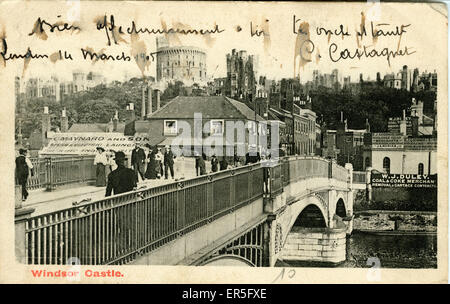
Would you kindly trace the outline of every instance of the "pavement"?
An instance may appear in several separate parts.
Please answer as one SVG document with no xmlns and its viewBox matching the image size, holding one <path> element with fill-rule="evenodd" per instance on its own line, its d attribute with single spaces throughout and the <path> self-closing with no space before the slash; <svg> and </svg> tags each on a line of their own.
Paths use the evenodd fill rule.
<svg viewBox="0 0 450 304">
<path fill-rule="evenodd" d="M 85 199 L 89 199 L 92 201 L 99 200 L 105 197 L 106 187 L 97 187 L 93 185 L 77 184 L 79 185 L 73 185 L 51 191 L 47 191 L 44 189 L 40 189 L 29 191 L 29 196 L 27 201 L 23 202 L 23 207 L 29 207 L 36 208 L 32 215 L 35 216 L 60 210 L 72 207 L 74 202 L 79 202 Z M 195 164 L 189 159 L 185 164 L 175 163 L 174 169 L 176 178 L 181 177 L 181 170 L 185 171 L 184 178 L 189 179 L 195 177 Z M 138 188 L 145 185 L 148 188 L 156 187 L 173 182 L 175 181 L 169 177 L 169 179 L 155 179 L 142 181 L 139 176 Z M 207 172 L 210 172 L 210 162 L 206 163 Z M 186 171 L 185 168 L 192 168 Z"/>
</svg>

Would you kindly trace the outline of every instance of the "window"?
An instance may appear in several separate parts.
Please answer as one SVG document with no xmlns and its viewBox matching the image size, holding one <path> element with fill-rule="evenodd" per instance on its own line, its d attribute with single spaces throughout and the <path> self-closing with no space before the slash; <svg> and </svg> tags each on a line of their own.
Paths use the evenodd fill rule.
<svg viewBox="0 0 450 304">
<path fill-rule="evenodd" d="M 419 163 L 418 168 L 418 173 L 419 175 L 423 175 L 424 173 L 424 167 L 423 163 Z"/>
<path fill-rule="evenodd" d="M 164 135 L 177 135 L 177 121 L 175 120 L 165 120 L 164 123 Z"/>
<path fill-rule="evenodd" d="M 390 158 L 386 157 L 383 160 L 383 170 L 387 173 L 389 174 L 390 172 Z"/>
<path fill-rule="evenodd" d="M 211 120 L 210 123 L 210 131 L 211 135 L 221 135 L 223 134 L 224 126 L 224 121 L 222 120 Z"/>
</svg>

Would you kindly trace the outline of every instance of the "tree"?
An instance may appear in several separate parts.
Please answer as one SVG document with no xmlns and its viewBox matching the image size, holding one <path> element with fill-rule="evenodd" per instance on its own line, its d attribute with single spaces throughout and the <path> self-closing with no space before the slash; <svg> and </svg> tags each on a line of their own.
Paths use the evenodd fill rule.
<svg viewBox="0 0 450 304">
<path fill-rule="evenodd" d="M 184 86 L 183 82 L 179 81 L 174 82 L 176 83 L 169 83 L 167 88 L 164 91 L 161 96 L 161 102 L 165 103 L 174 98 L 178 96 L 183 96 L 187 95 L 187 91 L 185 87 Z"/>
<path fill-rule="evenodd" d="M 105 123 L 109 122 L 112 117 L 114 116 L 115 112 L 118 108 L 117 103 L 105 97 L 104 98 L 93 100 L 93 99 L 83 102 L 83 106 L 78 109 L 77 114 L 78 118 L 78 122 L 83 123 Z"/>
</svg>

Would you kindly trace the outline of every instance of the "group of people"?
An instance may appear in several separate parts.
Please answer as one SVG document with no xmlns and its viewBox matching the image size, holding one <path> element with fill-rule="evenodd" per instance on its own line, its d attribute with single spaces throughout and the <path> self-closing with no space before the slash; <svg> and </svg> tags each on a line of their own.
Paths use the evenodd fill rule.
<svg viewBox="0 0 450 304">
<path fill-rule="evenodd" d="M 158 179 L 164 176 L 167 180 L 169 176 L 173 179 L 175 178 L 174 169 L 174 159 L 175 157 L 170 148 L 166 145 L 164 154 L 162 153 L 160 148 L 153 147 L 146 145 L 148 152 L 147 154 L 138 142 L 131 154 L 131 164 L 133 175 L 133 179 L 135 184 L 139 181 L 139 177 L 141 180 L 150 179 Z M 126 155 L 122 152 L 116 152 L 112 150 L 106 151 L 101 147 L 97 147 L 97 152 L 94 159 L 94 164 L 96 167 L 96 186 L 101 187 L 106 186 L 109 181 L 109 175 L 119 167 L 117 160 L 125 166 Z M 121 167 L 119 171 L 123 171 Z"/>
<path fill-rule="evenodd" d="M 212 155 L 210 162 L 211 164 L 211 172 L 214 173 L 220 171 L 218 170 L 222 171 L 228 169 L 229 165 L 227 160 L 225 156 L 221 157 L 220 162 L 218 159 L 216 155 Z M 206 165 L 205 161 L 207 160 L 207 157 L 205 153 L 199 154 L 200 153 L 195 153 L 196 157 L 195 158 L 195 164 L 196 176 L 199 176 L 207 174 L 206 169 Z"/>
<path fill-rule="evenodd" d="M 101 187 L 106 186 L 107 179 L 106 178 L 109 174 L 111 172 L 117 168 L 117 165 L 115 161 L 115 156 L 116 152 L 113 150 L 105 151 L 105 149 L 101 147 L 97 147 L 97 152 L 94 159 L 94 164 L 96 167 L 96 186 Z"/>
<path fill-rule="evenodd" d="M 176 157 L 171 150 L 170 146 L 165 146 L 164 155 L 161 151 L 161 148 L 155 147 L 151 147 L 148 143 L 146 146 L 148 150 L 147 156 L 144 150 L 139 143 L 137 143 L 131 154 L 131 164 L 135 173 L 137 179 L 141 177 L 142 180 L 149 179 L 159 179 L 163 177 L 168 180 L 169 174 L 172 179 L 176 178 L 175 177 L 174 170 L 174 160 Z"/>
<path fill-rule="evenodd" d="M 111 150 L 107 151 L 101 147 L 97 147 L 97 152 L 94 159 L 94 164 L 96 167 L 96 186 L 101 187 L 107 186 L 106 196 L 109 196 L 113 192 L 117 194 L 133 190 L 136 186 L 140 176 L 141 180 L 150 179 L 159 179 L 163 177 L 168 180 L 169 174 L 172 179 L 175 179 L 174 164 L 174 160 L 176 157 L 171 150 L 170 146 L 166 146 L 163 154 L 160 148 L 151 146 L 147 144 L 148 153 L 146 153 L 140 144 L 137 142 L 131 154 L 131 163 L 132 169 L 128 169 L 125 165 L 126 157 L 124 153 Z M 17 182 L 22 188 L 22 202 L 28 198 L 27 183 L 29 175 L 34 176 L 33 166 L 27 154 L 27 149 L 19 149 L 19 155 L 16 159 L 16 178 Z M 205 153 L 200 154 L 196 151 L 195 156 L 195 166 L 196 176 L 206 175 L 206 165 L 207 157 Z M 210 161 L 212 173 L 228 169 L 229 165 L 226 157 L 222 156 L 220 160 L 213 154 Z M 262 159 L 259 153 L 247 153 L 245 159 L 245 165 L 258 162 Z M 231 165 L 238 166 L 244 162 L 235 154 Z"/>
<path fill-rule="evenodd" d="M 105 196 L 109 196 L 112 194 L 118 194 L 131 191 L 137 186 L 137 177 L 135 171 L 126 167 L 125 163 L 126 159 L 125 152 L 110 150 L 107 153 L 103 147 L 97 147 L 97 152 L 94 159 L 94 164 L 96 167 L 96 186 L 101 187 L 106 186 L 106 192 Z"/>
</svg>

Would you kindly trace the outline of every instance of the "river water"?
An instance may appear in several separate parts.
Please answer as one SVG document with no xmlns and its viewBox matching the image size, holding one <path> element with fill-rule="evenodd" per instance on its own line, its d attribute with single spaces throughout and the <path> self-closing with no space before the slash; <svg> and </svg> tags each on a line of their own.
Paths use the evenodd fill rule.
<svg viewBox="0 0 450 304">
<path fill-rule="evenodd" d="M 380 268 L 437 268 L 437 234 L 419 235 L 381 235 L 358 232 L 354 231 L 352 235 L 347 238 L 346 247 L 347 260 L 337 267 L 349 267 L 351 268 L 374 267 L 374 264 L 369 262 L 378 259 Z M 317 265 L 301 262 L 286 261 L 275 266 L 308 267 L 327 267 L 324 265 Z"/>
</svg>

